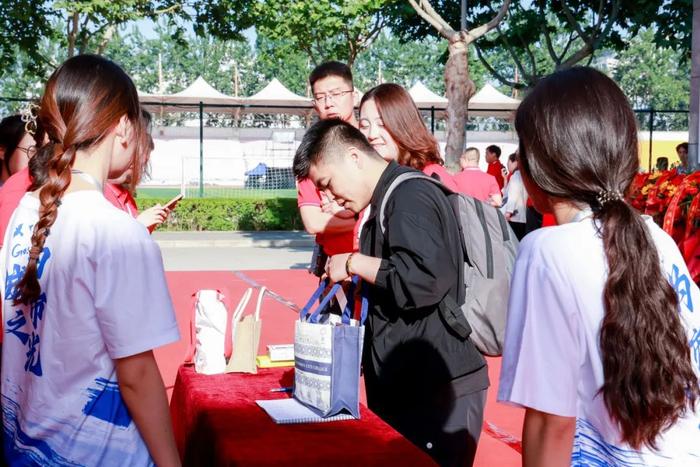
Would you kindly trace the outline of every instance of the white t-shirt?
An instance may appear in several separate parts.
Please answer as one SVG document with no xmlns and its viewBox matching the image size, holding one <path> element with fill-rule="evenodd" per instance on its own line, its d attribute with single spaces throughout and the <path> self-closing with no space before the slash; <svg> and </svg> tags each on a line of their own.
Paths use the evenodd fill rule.
<svg viewBox="0 0 700 467">
<path fill-rule="evenodd" d="M 5 455 L 12 465 L 118 465 L 141 466 L 154 463 L 120 395 L 114 359 L 130 356 L 179 340 L 179 334 L 166 282 L 159 248 L 141 225 L 127 214 L 114 207 L 97 191 L 77 191 L 65 195 L 39 260 L 41 298 L 29 306 L 13 305 L 17 284 L 26 268 L 33 226 L 38 220 L 39 200 L 28 193 L 23 197 L 9 224 L 0 258 L 0 270 L 3 282 L 3 306 L 2 401 Z"/>
<path fill-rule="evenodd" d="M 700 410 L 689 413 L 661 436 L 657 443 L 658 451 L 643 450 L 639 453 L 621 441 L 619 430 L 611 419 L 599 391 L 605 381 L 599 343 L 599 330 L 604 314 L 603 295 L 607 266 L 601 238 L 596 233 L 593 221 L 588 217 L 582 221 L 538 230 L 528 235 L 520 245 L 512 282 L 505 345 L 500 379 L 499 400 L 551 414 L 576 418 L 576 428 L 572 456 L 572 465 L 700 465 Z M 679 296 L 680 310 L 691 348 L 692 363 L 697 374 L 700 367 L 700 295 L 673 240 L 647 217 L 646 222 L 661 259 L 662 269 Z"/>
<path fill-rule="evenodd" d="M 504 213 L 512 213 L 511 222 L 526 223 L 526 212 L 528 195 L 523 183 L 520 170 L 516 170 L 503 190 L 503 205 L 500 210 Z"/>
</svg>

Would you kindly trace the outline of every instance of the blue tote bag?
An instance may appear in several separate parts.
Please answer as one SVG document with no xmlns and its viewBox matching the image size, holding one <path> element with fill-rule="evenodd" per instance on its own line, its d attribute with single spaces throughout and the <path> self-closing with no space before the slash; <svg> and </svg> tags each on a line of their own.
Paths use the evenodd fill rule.
<svg viewBox="0 0 700 467">
<path fill-rule="evenodd" d="M 348 301 L 339 323 L 330 319 L 329 306 L 330 301 L 342 285 L 336 283 L 324 297 L 313 312 L 311 310 L 321 297 L 329 284 L 324 280 L 300 313 L 300 318 L 295 325 L 295 372 L 294 397 L 324 417 L 333 416 L 345 410 L 355 418 L 360 418 L 359 407 L 359 393 L 360 371 L 364 334 L 364 323 L 367 317 L 368 305 L 363 293 L 361 311 L 359 323 L 352 319 L 354 307 L 354 294 L 359 280 L 356 275 L 352 281 L 348 295 Z"/>
</svg>

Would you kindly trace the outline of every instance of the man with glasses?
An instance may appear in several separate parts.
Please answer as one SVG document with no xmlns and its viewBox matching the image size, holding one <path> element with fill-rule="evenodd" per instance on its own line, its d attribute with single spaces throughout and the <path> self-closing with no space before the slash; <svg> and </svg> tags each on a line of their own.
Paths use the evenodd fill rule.
<svg viewBox="0 0 700 467">
<path fill-rule="evenodd" d="M 353 85 L 352 72 L 348 66 L 340 62 L 332 61 L 321 64 L 310 73 L 309 81 L 313 97 L 313 105 L 321 120 L 336 118 L 340 119 L 357 127 L 358 123 L 355 114 L 354 109 L 358 97 Z"/>
<path fill-rule="evenodd" d="M 2 163 L 0 178 L 0 185 L 4 183 L 12 175 L 26 168 L 29 160 L 35 153 L 34 141 L 31 134 L 25 130 L 25 123 L 22 119 L 21 115 L 13 115 L 5 118 L 0 121 L 0 159 Z"/>
<path fill-rule="evenodd" d="M 355 214 L 343 208 L 319 192 L 309 179 L 303 179 L 298 181 L 298 205 L 305 230 L 311 234 L 315 234 L 317 246 L 312 260 L 311 269 L 318 276 L 323 274 L 326 256 L 351 252 L 357 249 L 357 243 L 353 234 L 356 224 Z M 358 97 L 353 85 L 352 72 L 348 66 L 335 60 L 318 65 L 308 77 L 313 97 L 313 106 L 321 120 L 332 119 L 340 119 L 356 127 L 358 126 L 354 108 Z"/>
</svg>

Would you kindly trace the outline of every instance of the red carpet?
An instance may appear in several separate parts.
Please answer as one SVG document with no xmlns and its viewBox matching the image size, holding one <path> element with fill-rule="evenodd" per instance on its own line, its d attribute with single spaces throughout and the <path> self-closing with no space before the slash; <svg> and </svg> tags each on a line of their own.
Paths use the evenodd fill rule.
<svg viewBox="0 0 700 467">
<path fill-rule="evenodd" d="M 266 271 L 209 272 L 167 272 L 167 279 L 176 312 L 182 338 L 181 341 L 156 350 L 155 355 L 170 397 L 178 368 L 184 358 L 189 342 L 189 321 L 192 311 L 192 294 L 200 289 L 219 289 L 230 296 L 232 303 L 236 304 L 248 286 L 263 285 L 273 293 L 264 298 L 261 314 L 262 330 L 259 354 L 266 354 L 268 344 L 293 343 L 294 322 L 298 315 L 294 310 L 297 306 L 303 306 L 318 282 L 304 270 L 271 270 Z M 481 436 L 475 464 L 480 467 L 493 466 L 515 466 L 521 464 L 521 457 L 517 449 L 521 438 L 523 411 L 495 402 L 501 359 L 488 359 L 491 383 L 485 414 L 485 428 Z M 248 312 L 254 312 L 255 300 L 250 300 Z"/>
</svg>

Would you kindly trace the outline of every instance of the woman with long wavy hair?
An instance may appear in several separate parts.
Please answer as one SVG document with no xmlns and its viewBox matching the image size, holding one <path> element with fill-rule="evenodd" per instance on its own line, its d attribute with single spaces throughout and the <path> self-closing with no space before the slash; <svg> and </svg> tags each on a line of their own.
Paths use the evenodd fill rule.
<svg viewBox="0 0 700 467">
<path fill-rule="evenodd" d="M 525 466 L 584 465 L 696 465 L 700 464 L 700 415 L 697 409 L 700 342 L 700 295 L 673 240 L 648 218 L 635 211 L 624 198 L 640 166 L 635 115 L 622 92 L 610 78 L 590 68 L 575 68 L 544 77 L 519 106 L 514 123 L 520 140 L 520 167 L 527 190 L 539 212 L 553 212 L 558 225 L 530 233 L 521 244 L 513 276 L 498 400 L 526 407 L 523 434 L 523 457 Z"/>
<path fill-rule="evenodd" d="M 451 175 L 444 167 L 437 141 L 427 129 L 420 113 L 410 95 L 402 86 L 392 83 L 385 83 L 372 88 L 363 95 L 360 105 L 360 119 L 359 128 L 376 151 L 387 161 L 395 160 L 401 165 L 409 166 L 437 178 L 446 186 L 456 192 L 458 188 Z"/>
<path fill-rule="evenodd" d="M 49 139 L 38 151 L 49 162 L 45 183 L 37 190 L 25 194 L 13 214 L 6 232 L 0 268 L 4 285 L 3 302 L 2 408 L 5 458 L 9 465 L 160 465 L 176 466 L 180 463 L 173 436 L 166 393 L 151 349 L 180 339 L 164 275 L 159 248 L 140 224 L 126 213 L 112 206 L 103 196 L 104 182 L 131 167 L 138 172 L 141 167 L 143 136 L 137 92 L 132 80 L 115 64 L 99 56 L 83 55 L 68 59 L 49 78 L 40 105 L 37 122 Z"/>
</svg>

